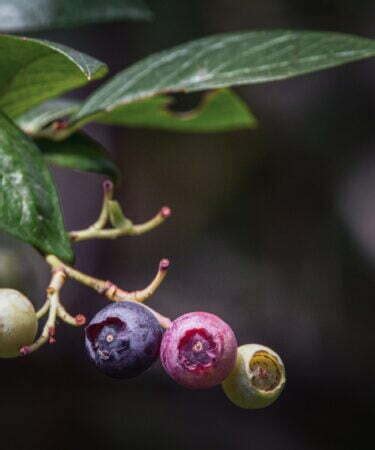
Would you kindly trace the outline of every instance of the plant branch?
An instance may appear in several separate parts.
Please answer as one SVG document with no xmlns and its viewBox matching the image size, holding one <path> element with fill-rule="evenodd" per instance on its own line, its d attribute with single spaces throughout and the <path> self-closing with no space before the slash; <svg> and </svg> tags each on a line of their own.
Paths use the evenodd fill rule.
<svg viewBox="0 0 375 450">
<path fill-rule="evenodd" d="M 105 180 L 102 185 L 103 189 L 103 198 L 102 207 L 98 220 L 90 227 L 94 230 L 99 230 L 103 228 L 106 224 L 108 220 L 108 202 L 113 199 L 113 194 L 114 188 L 113 183 L 109 180 Z"/>
<path fill-rule="evenodd" d="M 170 216 L 171 212 L 169 207 L 163 207 L 152 219 L 142 224 L 133 224 L 130 220 L 126 220 L 123 226 L 115 228 L 104 229 L 97 226 L 98 223 L 104 223 L 99 219 L 95 224 L 84 230 L 70 232 L 69 235 L 72 240 L 76 242 L 92 239 L 115 239 L 122 236 L 131 236 L 140 235 L 150 231 L 157 227 L 161 224 Z M 108 209 L 103 207 L 102 211 L 107 210 L 108 215 Z"/>
<path fill-rule="evenodd" d="M 48 311 L 50 306 L 50 301 L 48 297 L 47 298 L 45 302 L 41 308 L 36 312 L 36 316 L 38 320 L 42 318 Z"/>
<path fill-rule="evenodd" d="M 48 255 L 46 258 L 47 263 L 55 270 L 61 270 L 69 277 L 89 287 L 108 298 L 109 300 L 117 302 L 127 301 L 138 302 L 142 302 L 149 298 L 157 289 L 165 277 L 170 264 L 168 260 L 164 259 L 160 262 L 158 272 L 150 284 L 145 289 L 130 292 L 123 290 L 111 282 L 92 277 L 79 271 L 64 263 L 54 255 Z M 163 327 L 167 329 L 170 325 L 170 320 L 147 306 L 144 306 L 153 313 Z M 73 318 L 70 316 L 69 321 Z"/>
<path fill-rule="evenodd" d="M 39 338 L 31 345 L 21 348 L 20 352 L 23 356 L 37 350 L 48 341 L 51 344 L 55 342 L 55 328 L 57 312 L 59 304 L 60 291 L 66 279 L 66 275 L 63 269 L 59 268 L 53 272 L 51 280 L 47 290 L 47 303 L 49 303 L 49 315 L 42 332 Z M 42 309 L 45 309 L 45 305 Z"/>
<path fill-rule="evenodd" d="M 81 314 L 79 314 L 75 316 L 73 316 L 69 314 L 61 303 L 58 304 L 57 313 L 58 317 L 69 325 L 77 327 L 84 325 L 86 322 L 86 317 Z"/>
<path fill-rule="evenodd" d="M 47 292 L 47 298 L 44 304 L 36 313 L 38 320 L 48 312 L 48 318 L 40 336 L 32 345 L 23 347 L 20 351 L 23 356 L 38 349 L 48 341 L 51 343 L 55 342 L 55 326 L 57 317 L 69 324 L 75 326 L 83 325 L 86 321 L 84 315 L 71 316 L 60 302 L 60 293 L 67 276 L 89 287 L 113 301 L 120 302 L 126 301 L 137 302 L 143 302 L 151 296 L 160 285 L 165 277 L 170 264 L 168 259 L 164 259 L 160 262 L 157 274 L 148 286 L 144 289 L 129 292 L 122 289 L 111 282 L 92 277 L 66 264 L 54 255 L 47 255 L 46 260 L 52 269 L 52 277 Z M 135 225 L 125 217 L 118 202 L 112 200 L 114 188 L 112 181 L 106 180 L 103 184 L 103 198 L 102 207 L 98 219 L 91 226 L 84 230 L 70 232 L 70 236 L 73 241 L 79 241 L 89 239 L 102 239 L 107 238 L 112 239 L 126 235 L 139 235 L 149 231 L 161 224 L 170 216 L 171 212 L 168 207 L 163 207 L 155 217 L 145 223 Z M 170 320 L 147 306 L 143 306 L 153 314 L 164 328 L 168 328 L 172 324 Z M 105 228 L 109 221 L 113 228 Z"/>
</svg>

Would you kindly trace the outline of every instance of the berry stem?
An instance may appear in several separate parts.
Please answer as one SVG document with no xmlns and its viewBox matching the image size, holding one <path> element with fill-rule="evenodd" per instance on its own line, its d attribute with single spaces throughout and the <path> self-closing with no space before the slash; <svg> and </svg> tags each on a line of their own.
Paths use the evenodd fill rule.
<svg viewBox="0 0 375 450">
<path fill-rule="evenodd" d="M 28 354 L 37 350 L 48 341 L 51 343 L 55 343 L 55 327 L 58 305 L 59 307 L 59 299 L 60 291 L 66 279 L 66 275 L 63 269 L 61 268 L 54 271 L 49 285 L 47 289 L 47 301 L 49 304 L 49 315 L 42 332 L 40 336 L 34 343 L 29 346 L 21 348 L 20 353 L 24 355 Z"/>
<path fill-rule="evenodd" d="M 62 270 L 67 276 L 76 281 L 89 287 L 108 298 L 109 300 L 117 302 L 127 301 L 136 302 L 142 302 L 152 296 L 165 277 L 170 264 L 168 260 L 164 259 L 160 262 L 158 271 L 155 277 L 147 287 L 141 290 L 128 292 L 118 287 L 111 282 L 92 277 L 62 262 L 60 259 L 53 255 L 48 255 L 46 258 L 47 263 L 55 270 Z M 168 328 L 171 322 L 170 320 L 147 306 L 144 306 L 152 312 L 164 328 Z M 70 316 L 69 322 L 71 321 L 72 317 Z"/>
<path fill-rule="evenodd" d="M 157 274 L 145 289 L 128 292 L 118 287 L 111 282 L 92 277 L 66 264 L 58 258 L 52 254 L 46 256 L 46 260 L 52 269 L 52 277 L 47 292 L 47 298 L 44 304 L 36 313 L 37 319 L 41 318 L 48 312 L 48 318 L 40 336 L 32 345 L 21 348 L 20 353 L 25 355 L 38 349 L 48 341 L 51 343 L 55 343 L 55 326 L 57 317 L 72 326 L 80 326 L 85 324 L 86 320 L 83 315 L 71 316 L 60 302 L 60 291 L 67 277 L 87 286 L 105 296 L 111 301 L 120 302 L 128 301 L 133 302 L 143 302 L 153 295 L 164 279 L 170 264 L 168 259 L 164 259 L 160 262 Z M 113 200 L 114 186 L 110 180 L 105 180 L 103 184 L 103 200 L 101 209 L 98 219 L 87 229 L 70 232 L 70 238 L 74 241 L 80 241 L 90 239 L 112 239 L 127 235 L 138 235 L 148 232 L 161 224 L 171 215 L 170 207 L 163 207 L 156 216 L 144 223 L 135 225 L 125 217 L 118 202 Z M 171 324 L 170 319 L 144 305 L 157 319 L 162 327 L 169 328 Z M 113 228 L 105 228 L 108 222 Z"/>
<path fill-rule="evenodd" d="M 101 211 L 98 219 L 91 227 L 92 229 L 99 230 L 103 228 L 106 224 L 108 220 L 108 202 L 112 200 L 113 197 L 114 187 L 113 183 L 109 180 L 105 180 L 102 185 L 103 189 L 103 199 Z"/>
<path fill-rule="evenodd" d="M 85 230 L 80 231 L 76 232 L 71 232 L 70 235 L 71 239 L 75 241 L 81 240 L 80 237 L 83 232 L 83 236 L 89 235 L 95 235 L 96 233 L 104 228 L 108 221 L 109 215 L 108 206 L 113 197 L 114 188 L 113 183 L 109 180 L 105 180 L 102 185 L 103 189 L 103 198 L 101 210 L 98 218 L 96 222 L 95 222 L 89 227 Z"/>
<path fill-rule="evenodd" d="M 84 325 L 86 322 L 86 318 L 82 315 L 80 314 L 74 317 L 68 313 L 64 307 L 60 302 L 57 309 L 57 314 L 59 318 L 68 324 L 72 326 L 78 327 Z"/>
<path fill-rule="evenodd" d="M 129 220 L 126 221 L 122 227 L 116 228 L 109 228 L 105 229 L 102 227 L 98 228 L 97 223 L 101 224 L 104 222 L 99 218 L 95 224 L 84 230 L 70 232 L 69 235 L 72 240 L 76 242 L 92 239 L 115 239 L 124 236 L 137 236 L 149 232 L 163 223 L 170 215 L 170 209 L 167 207 L 163 207 L 153 218 L 146 222 L 141 224 L 134 224 Z M 106 207 L 103 207 L 102 212 L 105 211 L 108 219 L 108 212 Z"/>
<path fill-rule="evenodd" d="M 50 307 L 50 301 L 48 297 L 45 302 L 41 308 L 36 312 L 36 316 L 38 320 L 42 318 L 48 311 Z"/>
<path fill-rule="evenodd" d="M 83 273 L 64 263 L 60 259 L 53 255 L 48 255 L 46 258 L 47 263 L 54 269 L 56 270 L 60 269 L 64 271 L 68 277 L 95 290 L 100 293 L 103 293 L 104 287 L 107 282 L 95 278 Z"/>
<path fill-rule="evenodd" d="M 152 296 L 164 279 L 167 273 L 170 263 L 168 259 L 162 259 L 159 264 L 159 269 L 155 277 L 147 287 L 143 289 L 130 292 L 124 291 L 117 288 L 117 291 L 115 295 L 116 301 L 128 301 L 143 302 Z"/>
<path fill-rule="evenodd" d="M 97 221 L 86 229 L 75 231 L 69 233 L 71 240 L 77 242 L 90 239 L 115 239 L 122 236 L 129 235 L 140 235 L 152 230 L 161 224 L 171 215 L 171 211 L 169 207 L 163 207 L 153 218 L 146 222 L 141 224 L 134 224 L 124 216 L 120 206 L 118 202 L 112 201 L 114 189 L 113 183 L 109 180 L 103 181 L 103 199 L 101 211 Z M 105 228 L 109 221 L 113 228 Z"/>
</svg>

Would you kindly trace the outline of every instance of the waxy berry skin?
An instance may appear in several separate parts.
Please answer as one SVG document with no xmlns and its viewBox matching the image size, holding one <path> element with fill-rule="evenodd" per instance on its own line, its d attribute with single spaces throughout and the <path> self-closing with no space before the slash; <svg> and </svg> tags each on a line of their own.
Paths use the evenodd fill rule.
<svg viewBox="0 0 375 450">
<path fill-rule="evenodd" d="M 237 406 L 247 409 L 260 409 L 268 406 L 277 400 L 284 388 L 286 381 L 285 368 L 283 362 L 278 354 L 271 349 L 265 346 L 257 344 L 247 344 L 239 347 L 235 367 L 228 377 L 222 383 L 223 389 L 228 398 Z"/>
<path fill-rule="evenodd" d="M 150 367 L 158 357 L 163 331 L 156 318 L 150 311 L 140 304 L 129 302 L 122 302 L 109 305 L 97 313 L 86 328 L 85 332 L 86 336 L 85 343 L 89 357 L 99 370 L 114 378 L 131 378 L 140 374 Z"/>
<path fill-rule="evenodd" d="M 177 318 L 163 336 L 160 352 L 161 361 L 166 372 L 178 383 L 188 388 L 195 389 L 206 389 L 219 384 L 226 378 L 233 368 L 235 363 L 237 350 L 237 340 L 230 326 L 217 316 L 206 312 L 191 312 Z"/>
<path fill-rule="evenodd" d="M 0 358 L 7 358 L 21 356 L 20 349 L 24 346 L 28 345 L 33 342 L 37 332 L 38 323 L 35 311 L 31 302 L 21 293 L 13 289 L 0 289 Z"/>
</svg>

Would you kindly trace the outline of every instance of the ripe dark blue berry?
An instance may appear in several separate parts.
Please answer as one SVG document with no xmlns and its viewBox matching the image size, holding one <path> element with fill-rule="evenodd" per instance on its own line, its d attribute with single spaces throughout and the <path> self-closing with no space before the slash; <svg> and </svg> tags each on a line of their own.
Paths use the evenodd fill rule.
<svg viewBox="0 0 375 450">
<path fill-rule="evenodd" d="M 123 302 L 109 305 L 97 313 L 86 328 L 86 347 L 89 357 L 99 370 L 114 378 L 131 378 L 140 374 L 150 367 L 158 357 L 163 331 L 154 315 L 147 309 L 143 305 L 131 302 Z"/>
</svg>

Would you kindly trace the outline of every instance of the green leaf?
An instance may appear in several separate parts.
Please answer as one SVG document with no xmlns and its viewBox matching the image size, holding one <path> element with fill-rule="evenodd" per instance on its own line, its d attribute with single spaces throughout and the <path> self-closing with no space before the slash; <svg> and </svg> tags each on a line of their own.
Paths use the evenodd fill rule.
<svg viewBox="0 0 375 450">
<path fill-rule="evenodd" d="M 65 231 L 56 190 L 49 171 L 37 146 L 25 135 L 19 130 L 13 122 L 0 112 L 0 228 L 20 239 L 31 244 L 45 254 L 51 253 L 68 262 L 72 261 L 73 255 L 68 236 Z"/>
<path fill-rule="evenodd" d="M 119 177 L 119 170 L 115 164 L 110 160 L 102 146 L 97 142 L 83 133 L 76 133 L 63 141 L 53 141 L 46 139 L 37 139 L 36 142 L 39 148 L 42 150 L 45 160 L 49 163 L 73 169 L 101 174 L 105 174 L 116 182 Z"/>
<path fill-rule="evenodd" d="M 223 34 L 201 39 L 152 55 L 123 71 L 96 91 L 84 104 L 75 116 L 76 121 L 85 120 L 89 117 L 104 111 L 112 111 L 119 106 L 164 93 L 181 91 L 186 92 L 253 83 L 259 83 L 284 79 L 370 57 L 375 55 L 375 41 L 365 38 L 337 33 L 325 32 L 295 31 L 277 30 L 279 31 L 258 31 Z"/>
<path fill-rule="evenodd" d="M 224 89 L 217 91 L 211 92 L 204 97 L 200 105 L 192 111 L 180 113 L 174 112 L 167 108 L 173 103 L 173 98 L 166 96 L 159 96 L 125 105 L 114 110 L 97 117 L 96 121 L 108 124 L 135 127 L 141 127 L 163 129 L 168 130 L 190 132 L 214 132 L 256 127 L 256 120 L 249 110 L 244 102 L 234 93 L 230 90 Z"/>
<path fill-rule="evenodd" d="M 51 42 L 5 35 L 0 35 L 0 108 L 8 115 L 13 118 L 21 114 L 37 104 L 70 90 L 86 84 L 90 81 L 101 77 L 107 73 L 106 65 L 89 56 L 64 46 Z"/>
<path fill-rule="evenodd" d="M 46 29 L 112 21 L 117 21 L 125 19 L 138 20 L 150 20 L 152 17 L 152 13 L 142 0 L 0 0 L 0 31 L 46 30 Z"/>
<path fill-rule="evenodd" d="M 69 116 L 78 110 L 81 103 L 75 100 L 59 98 L 47 101 L 25 112 L 15 120 L 18 126 L 26 133 L 31 135 L 35 134 L 53 121 Z"/>
<path fill-rule="evenodd" d="M 169 108 L 174 102 L 174 98 L 163 95 L 121 106 L 113 111 L 103 113 L 95 117 L 95 121 L 105 124 L 132 127 L 161 129 L 184 132 L 215 132 L 256 127 L 257 122 L 245 103 L 232 91 L 228 89 L 223 89 L 206 94 L 197 108 L 187 112 L 173 112 Z M 27 134 L 35 135 L 52 122 L 64 118 L 69 119 L 69 115 L 78 110 L 80 103 L 73 100 L 56 99 L 49 101 L 30 110 L 17 119 L 18 124 Z"/>
</svg>

